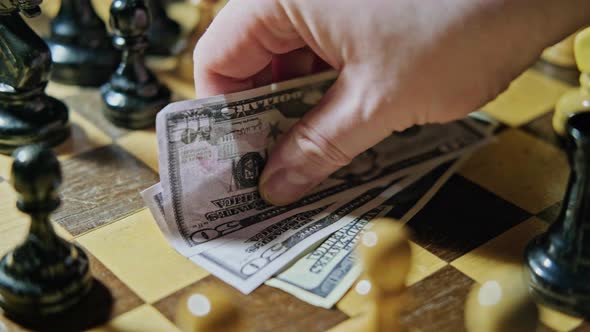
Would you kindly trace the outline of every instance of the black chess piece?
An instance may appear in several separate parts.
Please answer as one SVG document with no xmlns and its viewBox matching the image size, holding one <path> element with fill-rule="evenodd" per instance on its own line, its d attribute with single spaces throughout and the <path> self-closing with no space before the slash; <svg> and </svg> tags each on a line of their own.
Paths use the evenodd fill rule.
<svg viewBox="0 0 590 332">
<path fill-rule="evenodd" d="M 179 41 L 181 33 L 181 28 L 179 24 L 170 18 L 160 0 L 147 0 L 146 2 L 150 10 L 152 22 L 148 32 L 149 45 L 147 50 L 147 54 L 159 56 L 166 56 L 178 53 L 179 49 Z"/>
<path fill-rule="evenodd" d="M 48 216 L 61 205 L 57 191 L 62 179 L 59 162 L 51 151 L 40 145 L 29 145 L 15 150 L 11 181 L 18 194 L 17 208 L 31 217 L 30 229 L 24 242 L 6 255 L 0 261 L 0 306 L 9 317 L 24 324 L 46 319 L 67 310 L 81 301 L 91 288 L 93 280 L 89 270 L 89 262 L 85 253 L 77 246 L 62 239 L 54 232 Z"/>
<path fill-rule="evenodd" d="M 148 8 L 143 0 L 114 0 L 110 9 L 111 16 L 110 21 L 112 29 L 114 33 L 113 42 L 115 46 L 123 50 L 123 56 L 122 61 L 108 83 L 101 87 L 102 96 L 106 106 L 104 110 L 105 116 L 113 123 L 118 126 L 133 129 L 143 128 L 153 125 L 157 112 L 170 101 L 170 90 L 159 82 L 153 73 L 146 67 L 145 62 L 144 52 L 148 45 L 146 33 L 150 25 L 150 17 Z"/>
<path fill-rule="evenodd" d="M 586 112 L 572 115 L 566 124 L 566 148 L 571 169 L 568 185 L 561 211 L 557 219 L 550 227 L 547 232 L 534 239 L 528 246 L 526 252 L 526 263 L 528 267 L 532 294 L 540 301 L 569 314 L 589 316 L 590 312 L 590 112 Z"/>
<path fill-rule="evenodd" d="M 50 51 L 45 43 L 25 22 L 20 15 L 19 11 L 28 16 L 35 16 L 41 13 L 39 6 L 42 0 L 0 0 L 0 67 L 0 153 L 10 153 L 19 146 L 34 143 L 40 143 L 50 146 L 54 146 L 59 144 L 69 137 L 70 133 L 67 108 L 63 103 L 45 94 L 45 88 L 47 84 L 51 66 Z"/>
<path fill-rule="evenodd" d="M 120 61 L 120 53 L 113 47 L 104 24 L 95 12 L 90 0 L 62 0 L 60 9 L 57 15 L 51 22 L 51 35 L 47 40 L 52 56 L 53 64 L 51 79 L 60 83 L 85 86 L 100 86 L 108 80 Z"/>
</svg>

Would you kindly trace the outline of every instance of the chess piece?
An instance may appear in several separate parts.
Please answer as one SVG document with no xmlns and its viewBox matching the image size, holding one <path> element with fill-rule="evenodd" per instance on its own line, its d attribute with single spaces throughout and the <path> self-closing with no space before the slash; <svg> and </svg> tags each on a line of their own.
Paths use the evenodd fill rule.
<svg viewBox="0 0 590 332">
<path fill-rule="evenodd" d="M 542 59 L 550 64 L 566 68 L 575 68 L 576 63 L 573 50 L 574 48 L 574 39 L 577 34 L 574 33 L 562 41 L 544 50 L 541 56 Z"/>
<path fill-rule="evenodd" d="M 8 316 L 20 322 L 27 323 L 47 319 L 64 311 L 76 304 L 85 296 L 92 286 L 92 279 L 87 256 L 79 247 L 58 237 L 50 224 L 49 215 L 58 208 L 60 201 L 57 191 L 62 179 L 59 162 L 53 153 L 40 145 L 29 145 L 15 150 L 11 181 L 18 194 L 17 208 L 31 217 L 30 229 L 24 242 L 6 255 L 0 261 L 0 306 Z"/>
<path fill-rule="evenodd" d="M 179 38 L 181 31 L 180 25 L 168 17 L 167 13 L 160 0 L 147 0 L 146 2 L 151 14 L 151 26 L 148 31 L 149 47 L 148 45 L 147 53 L 151 55 L 162 56 L 166 56 L 178 53 Z"/>
<path fill-rule="evenodd" d="M 363 233 L 359 247 L 364 268 L 370 283 L 370 294 L 373 299 L 363 331 L 368 332 L 388 331 L 392 332 L 405 330 L 399 323 L 400 311 L 406 307 L 406 279 L 411 267 L 411 250 L 409 244 L 409 234 L 401 223 L 388 219 L 376 219 L 372 228 Z"/>
<path fill-rule="evenodd" d="M 111 44 L 104 24 L 95 12 L 90 0 L 61 0 L 61 6 L 57 15 L 51 23 L 51 34 L 47 41 L 52 54 L 53 65 L 51 79 L 60 83 L 85 86 L 99 86 L 105 83 L 116 68 L 120 60 L 120 54 Z"/>
<path fill-rule="evenodd" d="M 483 283 L 474 285 L 467 297 L 465 308 L 465 325 L 468 332 L 513 332 L 536 331 L 539 320 L 539 311 L 528 290 L 521 265 L 501 270 L 491 275 Z"/>
<path fill-rule="evenodd" d="M 144 128 L 153 125 L 156 115 L 170 100 L 170 92 L 168 88 L 161 84 L 152 72 L 146 67 L 145 62 L 144 52 L 148 44 L 146 33 L 150 25 L 150 17 L 148 9 L 143 0 L 114 0 L 110 9 L 111 14 L 110 21 L 112 29 L 114 33 L 113 42 L 116 47 L 123 50 L 123 57 L 119 66 L 109 81 L 101 87 L 101 92 L 105 105 L 104 114 L 111 122 L 118 126 L 133 129 Z"/>
<path fill-rule="evenodd" d="M 203 331 L 212 332 L 237 332 L 241 330 L 241 324 L 240 315 L 237 303 L 218 287 L 208 287 L 206 290 L 189 292 L 182 297 L 179 302 L 176 314 L 176 323 L 180 330 L 184 332 L 199 332 Z"/>
<path fill-rule="evenodd" d="M 176 71 L 180 78 L 188 82 L 193 82 L 194 79 L 193 52 L 195 45 L 211 23 L 215 15 L 215 7 L 218 1 L 219 0 L 202 0 L 197 3 L 197 9 L 199 12 L 199 19 L 197 24 L 188 37 L 186 46 L 179 56 Z"/>
<path fill-rule="evenodd" d="M 0 153 L 10 153 L 19 146 L 35 143 L 40 143 L 50 146 L 56 146 L 69 137 L 70 131 L 67 108 L 63 103 L 46 95 L 44 90 L 47 84 L 51 66 L 50 51 L 45 43 L 25 22 L 20 15 L 19 10 L 26 16 L 32 17 L 40 14 L 40 0 L 24 0 L 20 1 L 6 0 L 0 0 L 0 57 L 4 60 L 0 61 Z"/>
<path fill-rule="evenodd" d="M 574 45 L 576 61 L 579 69 L 581 73 L 580 78 L 580 87 L 571 90 L 565 93 L 560 99 L 556 105 L 555 112 L 553 118 L 553 127 L 556 133 L 562 137 L 566 135 L 565 126 L 568 118 L 573 114 L 580 112 L 590 111 L 590 27 L 578 33 L 575 39 L 575 45 Z"/>
<path fill-rule="evenodd" d="M 556 221 L 550 226 L 549 230 L 529 243 L 526 253 L 531 288 L 536 298 L 545 303 L 567 313 L 581 315 L 590 316 L 590 247 L 590 112 L 582 112 L 570 116 L 566 128 L 567 136 L 565 141 L 571 172 L 561 211 Z"/>
</svg>

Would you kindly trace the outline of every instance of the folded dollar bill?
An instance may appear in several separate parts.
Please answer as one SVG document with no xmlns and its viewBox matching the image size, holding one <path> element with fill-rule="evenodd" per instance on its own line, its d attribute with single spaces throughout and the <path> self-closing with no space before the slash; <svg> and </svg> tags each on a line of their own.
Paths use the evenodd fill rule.
<svg viewBox="0 0 590 332">
<path fill-rule="evenodd" d="M 294 214 L 281 215 L 258 222 L 254 226 L 241 229 L 215 247 L 187 257 L 219 278 L 246 294 L 252 291 L 312 246 L 366 212 L 381 204 L 395 194 L 419 179 L 428 169 L 417 169 L 414 174 L 393 178 L 384 178 L 370 187 L 364 186 L 362 191 L 353 191 L 352 196 L 347 199 L 325 204 L 313 204 L 297 209 Z M 171 234 L 165 219 L 158 186 L 153 186 L 143 193 L 146 202 L 162 231 L 169 237 Z"/>
<path fill-rule="evenodd" d="M 160 112 L 157 119 L 157 130 L 161 182 L 141 193 L 166 238 L 177 251 L 246 294 L 250 292 L 286 266 L 336 231 L 359 218 L 368 220 L 372 210 L 441 164 L 461 157 L 489 140 L 489 132 L 474 120 L 465 119 L 446 124 L 435 124 L 412 128 L 402 133 L 394 134 L 357 157 L 348 165 L 333 174 L 313 191 L 294 204 L 278 207 L 269 205 L 262 200 L 257 190 L 258 180 L 270 149 L 276 140 L 319 101 L 335 80 L 337 74 L 329 72 L 246 91 L 203 99 L 173 103 Z"/>
<path fill-rule="evenodd" d="M 361 266 L 356 258 L 355 251 L 356 243 L 363 230 L 370 227 L 370 221 L 380 217 L 387 216 L 406 223 L 423 205 L 427 203 L 454 172 L 464 157 L 458 160 L 448 162 L 436 168 L 380 205 L 361 215 L 334 233 L 312 251 L 299 259 L 284 271 L 264 283 L 268 285 L 281 289 L 308 303 L 325 308 L 331 308 L 350 288 L 361 273 Z"/>
<path fill-rule="evenodd" d="M 318 102 L 334 81 L 336 73 L 329 72 L 276 84 L 248 91 L 202 99 L 173 103 L 160 112 L 157 119 L 157 128 L 163 209 L 170 232 L 174 234 L 174 247 L 185 255 L 198 253 L 218 245 L 218 240 L 255 223 L 318 201 L 332 202 L 346 195 L 348 190 L 398 172 L 407 172 L 411 167 L 426 163 L 438 163 L 454 158 L 484 142 L 487 136 L 472 120 L 466 119 L 443 125 L 436 124 L 413 128 L 405 133 L 393 135 L 356 158 L 346 167 L 335 173 L 314 191 L 293 205 L 279 208 L 268 206 L 257 193 L 257 183 L 269 150 L 280 135 L 288 131 L 290 127 Z"/>
<path fill-rule="evenodd" d="M 459 158 L 445 163 L 439 166 L 377 207 L 367 212 L 340 229 L 308 253 L 297 260 L 283 271 L 264 283 L 268 285 L 281 289 L 308 303 L 325 308 L 332 308 L 350 288 L 361 274 L 361 264 L 357 260 L 355 253 L 356 243 L 364 229 L 370 228 L 370 220 L 384 216 L 396 219 L 403 223 L 408 222 L 438 191 L 471 154 L 467 154 Z M 476 120 L 490 136 L 499 124 L 494 120 L 481 113 L 473 113 L 469 116 Z"/>
</svg>

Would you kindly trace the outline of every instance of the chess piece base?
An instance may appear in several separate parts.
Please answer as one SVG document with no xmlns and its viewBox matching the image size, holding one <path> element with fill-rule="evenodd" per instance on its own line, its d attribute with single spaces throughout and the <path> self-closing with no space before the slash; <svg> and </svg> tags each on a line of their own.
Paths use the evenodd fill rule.
<svg viewBox="0 0 590 332">
<path fill-rule="evenodd" d="M 107 83 L 101 87 L 101 92 L 105 105 L 103 112 L 107 119 L 117 126 L 130 129 L 140 129 L 152 126 L 154 124 L 157 113 L 170 102 L 170 91 L 165 87 L 158 84 L 154 84 L 151 89 L 145 88 L 141 90 L 148 91 L 152 90 L 153 94 L 143 96 L 129 93 L 118 89 L 111 83 Z"/>
<path fill-rule="evenodd" d="M 4 94 L 0 93 L 0 153 L 9 154 L 17 148 L 21 146 L 35 143 L 53 147 L 58 145 L 67 139 L 70 135 L 70 130 L 67 107 L 61 102 L 54 98 L 47 96 L 42 92 L 38 92 L 33 95 L 25 96 L 21 96 L 14 94 Z"/>
<path fill-rule="evenodd" d="M 590 282 L 590 268 L 581 264 L 574 270 L 566 261 L 561 261 L 549 255 L 547 235 L 541 235 L 532 241 L 527 248 L 526 253 L 526 264 L 529 271 L 529 285 L 531 293 L 535 299 L 568 314 L 576 316 L 590 316 Z"/>
<path fill-rule="evenodd" d="M 0 307 L 8 317 L 24 324 L 39 323 L 39 321 L 51 320 L 53 316 L 57 315 L 80 302 L 92 288 L 93 279 L 90 273 L 88 259 L 84 251 L 75 245 L 64 242 L 64 253 L 68 257 L 49 257 L 42 255 L 33 240 L 29 240 L 21 246 L 4 256 L 0 262 Z M 24 256 L 37 258 L 37 260 L 22 259 Z"/>
<path fill-rule="evenodd" d="M 112 48 L 99 48 L 93 49 L 72 45 L 62 43 L 49 39 L 47 43 L 51 51 L 53 64 L 51 74 L 51 79 L 57 82 L 65 84 L 83 86 L 99 86 L 108 81 L 110 77 L 117 67 L 120 61 L 120 53 Z"/>
</svg>

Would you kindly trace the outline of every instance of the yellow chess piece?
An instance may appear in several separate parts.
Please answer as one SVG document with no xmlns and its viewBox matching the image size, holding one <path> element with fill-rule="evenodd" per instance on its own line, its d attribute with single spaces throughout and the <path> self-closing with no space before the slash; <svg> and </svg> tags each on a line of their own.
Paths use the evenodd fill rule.
<svg viewBox="0 0 590 332">
<path fill-rule="evenodd" d="M 559 66 L 569 68 L 576 68 L 576 63 L 574 55 L 574 41 L 576 34 L 574 33 L 562 41 L 544 50 L 542 54 L 541 58 L 547 62 Z"/>
<path fill-rule="evenodd" d="M 182 297 L 179 302 L 176 313 L 176 324 L 182 332 L 237 332 L 241 331 L 241 321 L 238 306 L 224 291 L 217 287 L 209 287 L 205 290 L 202 290 L 189 292 Z"/>
<path fill-rule="evenodd" d="M 373 227 L 365 232 L 362 237 L 359 246 L 364 268 L 370 283 L 370 293 L 372 302 L 363 331 L 367 332 L 388 331 L 393 332 L 406 330 L 400 324 L 399 319 L 400 313 L 406 306 L 406 279 L 411 267 L 411 251 L 409 243 L 409 233 L 402 224 L 391 219 L 376 219 Z"/>
<path fill-rule="evenodd" d="M 193 49 L 199 39 L 211 23 L 215 15 L 215 10 L 218 0 L 200 0 L 197 4 L 197 9 L 199 12 L 199 19 L 197 24 L 187 39 L 186 47 L 179 56 L 176 71 L 179 77 L 186 81 L 192 82 L 194 69 L 193 62 Z"/>
<path fill-rule="evenodd" d="M 558 135 L 563 137 L 565 134 L 565 126 L 568 119 L 572 114 L 581 112 L 590 111 L 590 28 L 586 28 L 577 34 L 574 44 L 574 51 L 577 65 L 581 73 L 580 78 L 580 87 L 567 92 L 561 97 L 556 106 L 555 113 L 553 119 L 553 128 Z"/>
<path fill-rule="evenodd" d="M 469 332 L 513 332 L 536 331 L 539 320 L 539 312 L 537 307 L 530 296 L 521 265 L 497 271 L 481 284 L 474 285 L 467 298 L 465 309 L 465 326 Z"/>
</svg>

